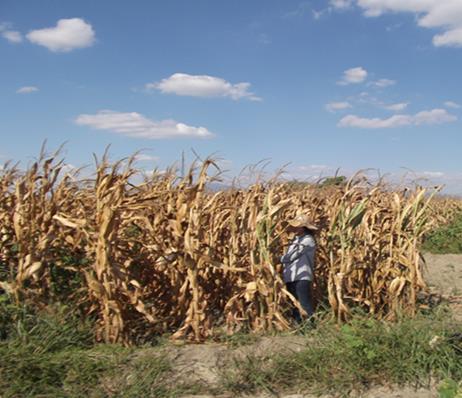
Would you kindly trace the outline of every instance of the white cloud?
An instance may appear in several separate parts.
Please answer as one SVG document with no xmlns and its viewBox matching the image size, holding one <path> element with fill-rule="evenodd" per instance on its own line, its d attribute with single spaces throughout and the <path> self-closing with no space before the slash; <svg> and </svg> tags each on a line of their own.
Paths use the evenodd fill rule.
<svg viewBox="0 0 462 398">
<path fill-rule="evenodd" d="M 12 43 L 18 43 L 22 42 L 23 39 L 21 33 L 17 31 L 3 31 L 2 33 L 1 31 L 2 38 L 3 37 Z"/>
<path fill-rule="evenodd" d="M 462 26 L 461 28 L 450 30 L 442 34 L 435 35 L 432 40 L 434 45 L 437 47 L 445 46 L 448 47 L 462 47 Z"/>
<path fill-rule="evenodd" d="M 353 2 L 353 0 L 330 0 L 329 3 L 329 5 L 335 9 L 346 9 L 351 7 Z"/>
<path fill-rule="evenodd" d="M 19 88 L 16 92 L 16 93 L 21 94 L 28 94 L 30 93 L 39 91 L 39 89 L 35 86 L 26 86 Z"/>
<path fill-rule="evenodd" d="M 335 168 L 326 165 L 318 164 L 313 164 L 309 165 L 302 165 L 290 167 L 284 170 L 284 178 L 287 180 L 295 180 L 310 181 L 314 182 L 319 179 L 324 175 L 329 175 L 335 173 Z"/>
<path fill-rule="evenodd" d="M 136 161 L 143 161 L 156 162 L 160 160 L 161 159 L 157 156 L 153 156 L 141 153 L 139 154 L 137 154 L 135 158 L 136 158 Z"/>
<path fill-rule="evenodd" d="M 130 137 L 150 139 L 159 139 L 168 138 L 187 137 L 208 138 L 214 135 L 204 127 L 195 127 L 191 126 L 171 120 L 155 121 L 135 112 L 129 112 L 125 113 L 108 110 L 102 110 L 95 114 L 81 114 L 75 120 L 76 124 L 89 126 L 96 129 L 113 131 Z"/>
<path fill-rule="evenodd" d="M 155 176 L 164 175 L 169 171 L 165 170 L 162 170 L 155 168 L 157 169 L 151 169 L 145 170 L 141 169 L 142 174 L 149 178 L 151 178 Z"/>
<path fill-rule="evenodd" d="M 312 10 L 313 17 L 315 20 L 319 20 L 320 18 L 326 14 L 330 14 L 333 12 L 339 12 L 347 10 L 351 8 L 352 8 L 353 4 L 354 4 L 354 0 L 329 0 L 328 2 L 328 6 L 325 8 L 318 10 Z"/>
<path fill-rule="evenodd" d="M 78 168 L 74 165 L 70 163 L 67 163 L 63 165 L 61 169 L 64 174 L 72 174 L 77 172 L 78 170 Z"/>
<path fill-rule="evenodd" d="M 176 73 L 168 78 L 164 79 L 159 82 L 146 84 L 146 89 L 151 90 L 155 89 L 159 90 L 163 93 L 174 94 L 182 96 L 205 97 L 229 97 L 235 100 L 246 98 L 250 100 L 257 101 L 262 100 L 249 91 L 250 83 L 245 82 L 233 84 L 221 78 L 205 75 L 192 75 L 181 73 Z"/>
<path fill-rule="evenodd" d="M 348 102 L 332 102 L 327 104 L 326 104 L 325 108 L 330 112 L 334 112 L 338 110 L 342 110 L 350 108 L 352 108 L 352 105 Z"/>
<path fill-rule="evenodd" d="M 445 176 L 445 173 L 441 172 L 427 171 L 423 171 L 425 172 L 417 173 L 419 174 L 423 177 L 436 178 L 440 178 Z"/>
<path fill-rule="evenodd" d="M 15 43 L 16 44 L 22 42 L 23 39 L 21 33 L 18 31 L 12 30 L 12 25 L 11 23 L 3 22 L 4 23 L 0 23 L 0 35 L 11 43 Z"/>
<path fill-rule="evenodd" d="M 371 86 L 380 87 L 378 88 L 383 88 L 397 84 L 395 80 L 387 79 L 380 79 L 376 81 L 370 83 Z"/>
<path fill-rule="evenodd" d="M 456 109 L 460 109 L 462 106 L 457 103 L 456 103 L 452 101 L 447 101 L 443 104 L 448 108 Z"/>
<path fill-rule="evenodd" d="M 356 84 L 361 83 L 367 78 L 368 73 L 364 68 L 360 67 L 356 67 L 344 71 L 344 73 L 342 79 L 337 83 L 340 85 Z"/>
<path fill-rule="evenodd" d="M 457 117 L 448 113 L 445 109 L 434 109 L 429 111 L 424 111 L 417 113 L 414 117 L 414 124 L 418 125 L 425 124 L 439 124 L 453 122 L 457 120 Z"/>
<path fill-rule="evenodd" d="M 318 172 L 322 171 L 331 170 L 332 168 L 326 165 L 323 165 L 313 164 L 311 165 L 303 165 L 298 167 L 297 170 L 304 172 Z"/>
<path fill-rule="evenodd" d="M 397 112 L 402 111 L 407 108 L 407 106 L 410 104 L 406 102 L 403 103 L 399 103 L 388 105 L 384 105 L 384 108 L 391 111 Z"/>
<path fill-rule="evenodd" d="M 432 109 L 434 110 L 420 112 L 414 115 L 395 115 L 385 119 L 375 118 L 362 118 L 355 115 L 348 115 L 341 119 L 338 124 L 338 127 L 352 127 L 369 129 L 394 128 L 404 126 L 416 125 L 439 124 L 453 122 L 457 120 L 456 116 L 449 114 L 445 109 Z"/>
<path fill-rule="evenodd" d="M 433 44 L 436 46 L 446 46 L 457 47 L 462 46 L 462 1 L 458 0 L 357 0 L 357 5 L 364 10 L 364 15 L 368 17 L 377 17 L 388 12 L 407 12 L 416 14 L 418 26 L 428 28 L 440 28 L 444 30 L 443 34 L 438 34 L 433 37 Z"/>
<path fill-rule="evenodd" d="M 70 19 L 60 19 L 55 27 L 33 30 L 26 35 L 27 39 L 33 43 L 43 46 L 54 52 L 68 52 L 75 49 L 88 47 L 93 45 L 95 41 L 95 32 L 90 24 L 79 18 L 72 18 Z"/>
<path fill-rule="evenodd" d="M 366 118 L 362 118 L 355 115 L 347 115 L 338 122 L 338 127 L 353 127 L 370 129 L 385 128 L 390 128 L 409 125 L 412 123 L 412 117 L 407 115 L 395 115 L 387 119 L 374 118 L 370 119 Z"/>
</svg>

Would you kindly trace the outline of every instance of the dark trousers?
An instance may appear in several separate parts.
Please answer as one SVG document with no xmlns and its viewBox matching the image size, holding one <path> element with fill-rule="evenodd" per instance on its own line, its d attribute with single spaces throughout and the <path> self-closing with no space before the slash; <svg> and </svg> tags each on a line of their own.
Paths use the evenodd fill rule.
<svg viewBox="0 0 462 398">
<path fill-rule="evenodd" d="M 290 293 L 297 299 L 303 309 L 304 309 L 310 318 L 314 314 L 314 310 L 312 290 L 312 282 L 307 280 L 298 280 L 300 281 L 290 282 L 286 283 L 287 288 Z M 301 322 L 301 317 L 300 313 L 297 308 L 293 308 L 293 317 L 297 322 Z"/>
</svg>

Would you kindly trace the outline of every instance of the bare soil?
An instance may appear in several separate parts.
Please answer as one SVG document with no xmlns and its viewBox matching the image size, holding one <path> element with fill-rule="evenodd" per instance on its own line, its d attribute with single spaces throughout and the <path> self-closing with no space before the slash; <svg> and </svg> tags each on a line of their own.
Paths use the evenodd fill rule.
<svg viewBox="0 0 462 398">
<path fill-rule="evenodd" d="M 219 387 L 221 372 L 226 363 L 234 360 L 239 361 L 250 355 L 262 356 L 270 353 L 287 353 L 301 351 L 308 342 L 307 338 L 299 335 L 294 335 L 288 334 L 277 336 L 267 336 L 258 338 L 255 342 L 235 347 L 230 346 L 226 344 L 215 343 L 195 344 L 187 344 L 180 346 L 175 346 L 169 345 L 164 348 L 163 354 L 167 356 L 172 362 L 177 376 L 179 380 L 202 383 L 211 387 Z M 196 396 L 197 398 L 206 396 Z"/>
<path fill-rule="evenodd" d="M 264 337 L 259 339 L 251 344 L 235 348 L 231 348 L 224 344 L 213 343 L 198 345 L 169 346 L 165 348 L 165 354 L 172 360 L 178 379 L 203 383 L 211 387 L 219 387 L 220 372 L 226 361 L 242 358 L 249 354 L 255 355 L 273 353 L 286 353 L 302 350 L 309 340 L 305 337 L 287 334 L 287 336 Z M 430 292 L 434 294 L 436 299 L 442 298 L 449 303 L 456 318 L 462 320 L 462 255 L 443 255 L 425 254 L 425 260 L 426 264 L 424 276 L 428 284 Z M 415 389 L 411 387 L 401 387 L 391 388 L 381 387 L 372 388 L 360 396 L 366 398 L 431 398 L 439 396 L 435 389 Z M 221 395 L 186 395 L 182 398 L 232 398 L 234 394 L 226 393 Z M 310 398 L 315 396 L 300 394 L 286 394 L 278 398 Z M 263 393 L 258 395 L 244 396 L 250 398 L 274 398 L 274 396 Z M 332 398 L 326 395 L 322 398 Z"/>
<path fill-rule="evenodd" d="M 425 257 L 426 264 L 424 276 L 430 288 L 443 294 L 450 295 L 462 295 L 462 254 L 447 254 L 443 255 L 431 254 L 426 254 Z"/>
<path fill-rule="evenodd" d="M 455 319 L 462 321 L 462 254 L 447 254 L 443 255 L 427 254 L 425 256 L 426 267 L 425 268 L 424 277 L 428 285 L 430 292 L 434 293 L 436 297 L 441 296 L 445 302 L 448 302 L 452 310 Z"/>
</svg>

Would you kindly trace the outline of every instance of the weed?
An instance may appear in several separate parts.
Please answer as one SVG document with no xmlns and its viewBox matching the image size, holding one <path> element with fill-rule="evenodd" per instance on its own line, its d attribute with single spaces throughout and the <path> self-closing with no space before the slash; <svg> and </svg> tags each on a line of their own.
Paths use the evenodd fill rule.
<svg viewBox="0 0 462 398">
<path fill-rule="evenodd" d="M 439 398 L 458 398 L 462 397 L 462 381 L 458 383 L 455 381 L 451 379 L 445 379 L 439 384 L 438 389 Z"/>
<path fill-rule="evenodd" d="M 241 393 L 262 390 L 288 391 L 296 389 L 304 392 L 309 391 L 317 393 L 329 391 L 339 393 L 351 392 L 364 389 L 373 384 L 389 383 L 428 386 L 432 378 L 441 379 L 450 377 L 457 380 L 462 378 L 462 362 L 457 344 L 449 338 L 461 325 L 451 325 L 437 314 L 430 317 L 421 316 L 414 320 L 404 319 L 392 324 L 366 318 L 357 318 L 350 323 L 339 326 L 332 323 L 321 324 L 312 332 L 305 350 L 287 355 L 270 355 L 263 357 L 248 356 L 244 362 L 234 364 L 223 376 L 223 383 L 232 391 Z"/>
<path fill-rule="evenodd" d="M 235 348 L 252 344 L 256 342 L 261 336 L 251 332 L 250 330 L 246 332 L 239 332 L 231 334 L 232 335 L 227 334 L 220 336 L 219 341 L 227 344 L 231 348 Z"/>
<path fill-rule="evenodd" d="M 443 226 L 428 234 L 423 245 L 423 249 L 429 252 L 437 254 L 458 253 L 462 253 L 462 213 L 459 213 L 450 224 Z"/>
<path fill-rule="evenodd" d="M 173 383 L 170 361 L 155 351 L 150 350 L 150 355 L 139 355 L 139 351 L 146 347 L 139 347 L 138 351 L 118 345 L 94 344 L 94 333 L 91 323 L 83 321 L 77 317 L 65 306 L 50 306 L 47 311 L 38 313 L 25 306 L 20 307 L 10 303 L 6 295 L 1 295 L 0 300 L 0 327 L 4 337 L 0 342 L 0 396 L 6 398 L 21 397 L 58 397 L 75 398 L 85 396 L 97 398 L 109 397 L 122 398 L 140 397 L 173 398 L 184 393 L 199 392 L 203 391 L 203 386 L 181 382 Z"/>
</svg>

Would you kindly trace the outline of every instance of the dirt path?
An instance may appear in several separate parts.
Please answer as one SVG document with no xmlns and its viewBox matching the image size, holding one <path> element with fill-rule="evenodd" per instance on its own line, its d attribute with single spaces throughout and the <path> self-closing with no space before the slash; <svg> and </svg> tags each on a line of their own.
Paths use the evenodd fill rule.
<svg viewBox="0 0 462 398">
<path fill-rule="evenodd" d="M 186 380 L 194 382 L 199 382 L 213 387 L 219 385 L 221 370 L 225 363 L 234 360 L 232 359 L 241 360 L 250 355 L 263 356 L 269 352 L 276 353 L 289 353 L 303 350 L 308 341 L 306 337 L 288 334 L 286 335 L 267 337 L 262 337 L 252 343 L 233 348 L 226 345 L 217 343 L 193 344 L 188 344 L 176 347 L 169 346 L 165 347 L 165 355 L 173 362 L 177 377 L 182 380 Z"/>
<path fill-rule="evenodd" d="M 306 337 L 291 335 L 286 336 L 266 337 L 259 339 L 255 342 L 235 349 L 231 349 L 225 345 L 221 344 L 186 345 L 178 347 L 166 347 L 166 353 L 173 362 L 179 378 L 200 382 L 213 386 L 219 384 L 220 369 L 230 357 L 238 358 L 243 357 L 247 354 L 262 354 L 270 351 L 274 353 L 285 353 L 302 350 L 308 341 Z M 437 295 L 441 295 L 446 299 L 452 300 L 451 307 L 456 318 L 462 320 L 462 255 L 439 255 L 425 254 L 426 265 L 424 276 L 431 291 Z M 370 390 L 360 397 L 367 398 L 431 398 L 439 396 L 435 390 L 415 389 L 408 387 L 404 387 L 391 390 L 385 387 L 377 387 Z M 282 395 L 278 398 L 312 398 L 314 395 L 294 394 Z M 212 395 L 187 395 L 181 398 L 212 398 Z M 247 398 L 274 398 L 274 395 L 260 394 L 258 395 L 247 396 Z M 233 398 L 233 394 L 228 393 L 215 397 L 222 398 Z M 327 395 L 322 398 L 333 398 Z"/>
<path fill-rule="evenodd" d="M 460 296 L 462 295 L 462 254 L 456 254 L 438 255 L 432 254 L 427 254 L 424 256 L 427 265 L 424 276 L 429 286 L 434 290 L 442 294 Z"/>
<path fill-rule="evenodd" d="M 357 396 L 356 398 L 433 398 L 437 397 L 437 393 L 434 391 L 425 390 L 421 389 L 417 390 L 405 387 L 396 392 L 386 388 L 378 388 L 370 390 L 364 395 Z M 329 395 L 318 396 L 302 394 L 294 394 L 280 395 L 277 397 L 274 395 L 261 394 L 259 395 L 243 396 L 239 398 L 333 398 L 333 396 Z M 231 394 L 215 395 L 187 395 L 181 398 L 235 398 L 235 396 Z"/>
</svg>

